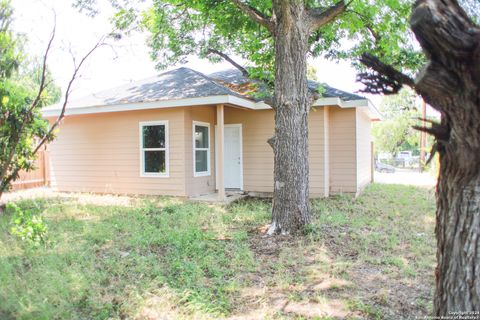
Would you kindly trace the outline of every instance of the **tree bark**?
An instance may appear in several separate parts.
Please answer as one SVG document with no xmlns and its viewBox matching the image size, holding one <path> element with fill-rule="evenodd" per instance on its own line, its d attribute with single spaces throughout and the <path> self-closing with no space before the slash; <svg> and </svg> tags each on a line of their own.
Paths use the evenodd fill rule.
<svg viewBox="0 0 480 320">
<path fill-rule="evenodd" d="M 424 171 L 426 156 L 425 147 L 426 149 L 426 132 L 421 130 L 420 135 L 420 156 L 419 167 L 419 171 L 422 172 Z M 426 116 L 426 104 L 424 100 L 422 98 L 422 127 L 425 128 L 426 126 L 426 120 L 425 122 Z"/>
<path fill-rule="evenodd" d="M 327 8 L 321 7 L 307 8 L 305 0 L 272 0 L 272 17 L 266 15 L 248 4 L 248 1 L 238 0 L 231 0 L 235 5 L 252 19 L 269 30 L 274 40 L 275 46 L 275 75 L 273 107 L 275 111 L 275 134 L 268 142 L 274 150 L 274 193 L 273 198 L 272 223 L 267 234 L 286 234 L 302 232 L 305 226 L 311 222 L 309 203 L 308 123 L 309 111 L 315 97 L 313 93 L 309 92 L 307 80 L 307 69 L 308 37 L 314 31 L 332 22 L 345 11 L 347 4 L 342 0 Z"/>
<path fill-rule="evenodd" d="M 452 316 L 452 312 L 463 312 L 480 311 L 480 30 L 468 17 L 455 0 L 440 1 L 426 0 L 416 2 L 411 21 L 412 29 L 429 58 L 429 62 L 423 73 L 417 78 L 416 89 L 428 102 L 441 112 L 442 119 L 439 132 L 444 132 L 437 135 L 437 149 L 440 155 L 440 174 L 437 189 L 437 204 L 436 221 L 437 250 L 436 291 L 434 301 L 434 313 L 439 316 Z"/>
<path fill-rule="evenodd" d="M 302 232 L 305 225 L 309 224 L 311 220 L 309 204 L 309 175 L 308 152 L 308 115 L 312 100 L 309 94 L 307 82 L 307 58 L 309 27 L 307 23 L 307 14 L 303 1 L 273 0 L 275 23 L 274 37 L 275 45 L 275 89 L 273 103 L 275 114 L 275 135 L 269 141 L 274 153 L 274 187 L 272 221 L 268 234 L 284 234 Z"/>
<path fill-rule="evenodd" d="M 480 312 L 480 27 L 474 24 L 455 0 L 419 0 L 415 3 L 412 13 L 411 26 L 429 61 L 413 84 L 404 83 L 412 86 L 429 104 L 440 112 L 442 116 L 441 122 L 423 130 L 434 135 L 436 139 L 436 149 L 440 156 L 440 172 L 437 187 L 436 233 L 437 239 L 437 252 L 436 289 L 434 299 L 434 314 L 439 317 L 446 316 L 462 319 L 479 317 L 471 312 Z M 367 82 L 373 80 L 371 89 L 385 88 L 384 92 L 388 92 L 392 82 L 401 83 L 403 78 L 398 76 L 394 78 L 386 76 L 385 66 L 368 56 L 364 61 L 379 74 L 368 75 Z"/>
<path fill-rule="evenodd" d="M 436 291 L 434 301 L 435 315 L 452 315 L 452 312 L 459 312 L 480 311 L 480 214 L 480 181 L 478 169 L 478 165 L 472 166 L 476 173 L 467 168 L 458 160 L 468 156 L 473 161 L 479 162 L 480 149 L 478 127 L 480 120 L 477 113 L 476 153 L 467 152 L 461 147 L 462 143 L 451 141 L 447 149 L 441 151 L 440 174 L 437 190 L 437 225 L 436 229 L 437 245 Z"/>
</svg>

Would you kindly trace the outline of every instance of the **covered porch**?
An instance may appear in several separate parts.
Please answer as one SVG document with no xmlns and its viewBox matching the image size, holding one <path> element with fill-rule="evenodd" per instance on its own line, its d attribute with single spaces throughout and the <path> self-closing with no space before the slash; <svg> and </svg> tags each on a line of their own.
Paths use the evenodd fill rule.
<svg viewBox="0 0 480 320">
<path fill-rule="evenodd" d="M 190 201 L 206 202 L 211 203 L 220 203 L 227 204 L 227 205 L 233 202 L 244 198 L 248 196 L 249 195 L 245 192 L 238 190 L 226 190 L 223 198 L 221 198 L 219 192 L 214 192 L 202 195 L 190 197 L 189 198 Z"/>
<path fill-rule="evenodd" d="M 226 107 L 222 104 L 215 105 L 216 111 L 216 123 L 214 132 L 215 138 L 215 160 L 215 188 L 216 192 L 202 195 L 190 198 L 193 200 L 212 202 L 220 202 L 229 203 L 244 197 L 243 191 L 243 148 L 242 144 L 243 136 L 241 123 L 229 124 L 225 124 L 225 111 Z"/>
</svg>

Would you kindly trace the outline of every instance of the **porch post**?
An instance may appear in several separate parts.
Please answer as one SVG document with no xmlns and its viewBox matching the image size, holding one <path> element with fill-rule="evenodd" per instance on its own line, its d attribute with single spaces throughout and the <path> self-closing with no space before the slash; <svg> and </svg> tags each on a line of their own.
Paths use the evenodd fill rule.
<svg viewBox="0 0 480 320">
<path fill-rule="evenodd" d="M 330 163 L 330 123 L 329 106 L 325 106 L 323 109 L 323 126 L 324 148 L 324 160 L 323 158 L 324 166 L 324 197 L 329 197 L 330 193 L 330 172 L 331 168 Z"/>
<path fill-rule="evenodd" d="M 224 178 L 224 106 L 220 104 L 216 106 L 217 116 L 217 135 L 216 139 L 217 143 L 217 152 L 218 152 L 216 165 L 218 177 L 216 180 L 218 181 L 217 190 L 218 188 L 218 197 L 219 201 L 224 201 L 226 197 L 225 195 Z"/>
</svg>

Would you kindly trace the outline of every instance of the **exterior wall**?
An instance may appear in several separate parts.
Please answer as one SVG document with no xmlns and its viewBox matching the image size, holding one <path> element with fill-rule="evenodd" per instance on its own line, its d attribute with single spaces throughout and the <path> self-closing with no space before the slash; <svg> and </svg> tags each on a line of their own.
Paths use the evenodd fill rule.
<svg viewBox="0 0 480 320">
<path fill-rule="evenodd" d="M 311 110 L 309 118 L 309 165 L 310 175 L 309 179 L 310 197 L 315 198 L 328 196 L 329 192 L 328 188 L 324 188 L 328 185 L 329 175 L 327 169 L 329 166 L 329 159 L 325 157 L 329 154 L 328 134 L 326 135 L 329 125 L 324 122 L 328 121 L 329 107 L 320 107 Z"/>
<path fill-rule="evenodd" d="M 267 140 L 273 136 L 274 132 L 274 114 L 273 110 L 247 110 L 229 107 L 225 107 L 225 124 L 242 124 L 243 134 L 243 180 L 244 190 L 254 192 L 269 193 L 273 192 L 273 179 L 274 161 L 272 148 L 268 145 Z M 323 108 L 319 108 L 311 112 L 310 119 L 310 193 L 311 197 L 322 197 L 326 195 L 325 184 L 325 158 L 324 154 L 325 140 L 325 133 L 323 124 L 325 113 Z"/>
<path fill-rule="evenodd" d="M 266 141 L 274 134 L 274 114 L 272 110 L 260 110 L 256 111 L 229 107 L 225 107 L 225 124 L 242 124 L 243 166 L 243 186 L 245 191 L 264 192 L 273 192 L 273 172 L 274 166 L 273 151 Z"/>
<path fill-rule="evenodd" d="M 371 142 L 371 121 L 367 114 L 361 109 L 357 108 L 356 111 L 356 121 L 357 165 L 357 192 L 362 190 L 367 184 L 371 182 L 372 167 Z"/>
<path fill-rule="evenodd" d="M 145 194 L 183 196 L 194 196 L 215 191 L 215 140 L 216 106 L 197 106 L 197 107 L 175 108 L 70 116 L 65 118 L 57 138 L 50 146 L 51 172 L 51 185 L 62 191 Z M 370 121 L 366 115 L 353 109 L 341 109 L 337 107 L 321 107 L 311 111 L 309 140 L 310 146 L 310 197 L 321 197 L 340 192 L 356 193 L 360 188 L 367 183 L 371 173 L 370 158 Z M 243 185 L 245 191 L 271 193 L 273 189 L 273 152 L 267 141 L 274 133 L 274 110 L 250 110 L 231 107 L 225 107 L 225 124 L 242 124 L 243 142 Z M 169 177 L 140 177 L 140 149 L 139 122 L 168 120 L 169 130 Z M 210 123 L 210 176 L 193 177 L 193 121 Z"/>
<path fill-rule="evenodd" d="M 185 165 L 186 187 L 187 196 L 194 196 L 211 193 L 215 191 L 215 131 L 216 106 L 198 106 L 196 107 L 189 107 L 185 108 Z M 194 177 L 193 158 L 193 121 L 208 123 L 210 124 L 210 175 L 208 176 Z"/>
<path fill-rule="evenodd" d="M 57 139 L 50 144 L 51 174 L 51 184 L 59 190 L 64 191 L 81 192 L 149 194 L 185 196 L 185 161 L 186 140 L 184 130 L 185 124 L 184 115 L 186 111 L 182 108 L 161 109 L 97 114 L 72 116 L 66 117 L 60 127 Z M 169 135 L 169 177 L 140 177 L 140 150 L 139 121 L 158 121 L 168 119 Z"/>
<path fill-rule="evenodd" d="M 329 129 L 330 137 L 329 141 L 330 145 L 330 193 L 357 193 L 357 187 L 356 134 L 356 108 L 346 109 L 342 109 L 339 107 L 330 107 L 329 113 L 330 119 L 330 127 Z"/>
</svg>

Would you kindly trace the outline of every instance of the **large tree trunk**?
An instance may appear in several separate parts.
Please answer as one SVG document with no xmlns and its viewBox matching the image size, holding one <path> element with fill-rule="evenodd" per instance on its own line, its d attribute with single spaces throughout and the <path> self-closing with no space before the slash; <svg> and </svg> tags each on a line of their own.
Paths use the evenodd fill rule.
<svg viewBox="0 0 480 320">
<path fill-rule="evenodd" d="M 455 0 L 426 0 L 417 2 L 412 15 L 412 28 L 429 59 L 429 63 L 422 74 L 417 78 L 416 89 L 428 102 L 442 114 L 442 122 L 432 128 L 437 140 L 437 148 L 440 155 L 440 174 L 437 189 L 437 222 L 436 226 L 437 248 L 436 292 L 434 302 L 434 313 L 439 316 L 453 316 L 452 312 L 480 311 L 480 30 L 467 16 Z"/>
<path fill-rule="evenodd" d="M 479 130 L 480 114 L 475 114 L 476 128 L 468 128 L 476 135 L 475 139 L 476 149 L 465 149 L 460 142 L 451 141 L 447 149 L 441 151 L 440 174 L 437 190 L 437 256 L 438 264 L 436 272 L 436 290 L 434 303 L 436 315 L 449 315 L 453 312 L 466 311 L 480 311 L 480 180 L 478 166 L 480 159 L 480 134 Z M 462 162 L 463 159 L 470 159 L 466 162 Z M 455 134 L 452 129 L 451 134 Z"/>
<path fill-rule="evenodd" d="M 411 26 L 428 59 L 427 64 L 415 81 L 369 55 L 364 55 L 362 62 L 374 69 L 377 73 L 360 75 L 370 92 L 394 93 L 404 84 L 411 86 L 433 107 L 441 113 L 442 117 L 441 123 L 433 124 L 431 128 L 416 127 L 434 135 L 436 139 L 435 148 L 440 156 L 440 170 L 437 191 L 436 229 L 437 243 L 436 289 L 434 300 L 434 312 L 436 316 L 462 319 L 477 318 L 480 310 L 480 27 L 474 24 L 455 0 L 417 0 L 412 11 Z"/>
<path fill-rule="evenodd" d="M 269 230 L 269 234 L 287 234 L 302 231 L 305 225 L 310 223 L 309 194 L 308 135 L 308 116 L 311 103 L 307 82 L 307 63 L 306 59 L 309 31 L 306 22 L 306 13 L 303 1 L 273 0 L 274 15 L 276 20 L 274 35 L 275 45 L 275 89 L 273 105 L 275 110 L 275 135 L 269 142 L 274 152 L 274 187 L 272 225 Z"/>
</svg>

